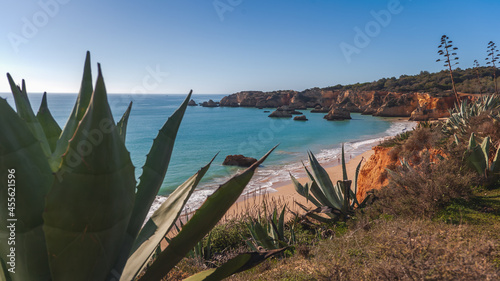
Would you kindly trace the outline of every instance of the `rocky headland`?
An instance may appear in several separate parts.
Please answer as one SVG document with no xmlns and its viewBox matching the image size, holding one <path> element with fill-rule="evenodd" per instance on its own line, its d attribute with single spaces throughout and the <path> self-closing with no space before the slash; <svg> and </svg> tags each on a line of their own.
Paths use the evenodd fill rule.
<svg viewBox="0 0 500 281">
<path fill-rule="evenodd" d="M 407 93 L 386 91 L 365 91 L 343 90 L 332 90 L 315 88 L 299 92 L 291 90 L 267 92 L 255 91 L 245 91 L 232 94 L 221 99 L 220 106 L 235 107 L 278 108 L 286 106 L 291 110 L 300 109 L 313 108 L 312 113 L 328 113 L 325 118 L 331 120 L 336 120 L 336 112 L 345 116 L 351 112 L 355 112 L 369 115 L 385 117 L 407 117 L 411 120 L 418 121 L 430 120 L 445 117 L 449 117 L 448 109 L 452 107 L 454 103 L 454 97 L 450 96 L 440 96 L 434 95 L 424 92 L 411 92 Z M 348 118 L 337 118 L 339 120 L 350 119 Z"/>
</svg>

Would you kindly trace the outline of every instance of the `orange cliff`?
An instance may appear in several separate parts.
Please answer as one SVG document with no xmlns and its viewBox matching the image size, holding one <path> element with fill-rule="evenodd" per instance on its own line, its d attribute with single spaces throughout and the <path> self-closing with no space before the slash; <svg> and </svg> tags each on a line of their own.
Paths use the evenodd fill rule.
<svg viewBox="0 0 500 281">
<path fill-rule="evenodd" d="M 393 148 L 386 148 L 377 146 L 372 148 L 374 153 L 362 167 L 359 173 L 358 180 L 358 185 L 357 198 L 360 203 L 366 197 L 367 191 L 374 189 L 380 189 L 388 183 L 388 178 L 386 168 L 394 165 L 397 161 L 393 160 L 387 153 Z"/>
<path fill-rule="evenodd" d="M 367 162 L 362 167 L 359 173 L 358 180 L 358 185 L 357 198 L 360 203 L 366 196 L 368 191 L 374 189 L 378 190 L 387 185 L 389 181 L 388 176 L 387 168 L 393 169 L 395 167 L 400 165 L 400 161 L 396 157 L 392 157 L 389 153 L 392 149 L 392 147 L 384 147 L 376 146 L 372 148 L 374 152 Z M 430 163 L 435 163 L 439 161 L 443 158 L 448 158 L 445 152 L 439 149 L 431 148 L 423 148 L 423 149 L 414 154 L 408 161 L 411 167 L 418 167 L 424 157 L 429 157 Z"/>
</svg>

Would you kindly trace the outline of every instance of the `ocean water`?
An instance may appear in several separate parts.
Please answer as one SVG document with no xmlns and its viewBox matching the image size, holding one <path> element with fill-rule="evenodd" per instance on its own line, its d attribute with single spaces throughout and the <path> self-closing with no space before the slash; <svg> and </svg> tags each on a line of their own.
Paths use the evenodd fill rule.
<svg viewBox="0 0 500 281">
<path fill-rule="evenodd" d="M 241 169 L 221 165 L 226 155 L 241 154 L 251 157 L 259 158 L 275 145 L 280 144 L 277 148 L 259 169 L 251 182 L 247 187 L 244 194 L 267 191 L 272 193 L 273 188 L 289 180 L 289 172 L 299 177 L 304 175 L 301 161 L 307 161 L 307 150 L 312 151 L 321 163 L 327 166 L 335 165 L 340 154 L 341 143 L 345 143 L 346 155 L 348 159 L 369 149 L 386 137 L 395 135 L 413 127 L 415 123 L 393 118 L 375 117 L 353 113 L 350 121 L 328 121 L 323 119 L 324 113 L 310 113 L 310 110 L 303 110 L 309 121 L 294 121 L 290 119 L 279 119 L 266 117 L 272 109 L 240 108 L 206 108 L 198 106 L 188 108 L 178 133 L 173 153 L 166 177 L 153 209 L 157 208 L 167 195 L 212 159 L 215 154 L 220 153 L 188 203 L 189 209 L 194 209 L 223 182 Z M 126 144 L 136 169 L 136 177 L 140 176 L 144 162 L 154 139 L 166 120 L 184 100 L 185 95 L 109 95 L 109 100 L 114 117 L 117 122 L 132 100 L 133 105 L 128 124 Z M 76 99 L 76 94 L 48 94 L 48 105 L 56 121 L 63 127 Z M 193 99 L 198 103 L 210 99 L 218 101 L 225 95 L 194 95 Z M 29 94 L 32 105 L 36 113 L 41 100 L 41 94 Z M 0 94 L 8 99 L 9 103 L 14 107 L 11 94 Z"/>
</svg>

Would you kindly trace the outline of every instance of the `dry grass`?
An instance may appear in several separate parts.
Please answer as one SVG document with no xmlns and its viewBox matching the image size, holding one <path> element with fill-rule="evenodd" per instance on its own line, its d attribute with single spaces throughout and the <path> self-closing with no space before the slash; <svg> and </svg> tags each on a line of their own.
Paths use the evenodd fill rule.
<svg viewBox="0 0 500 281">
<path fill-rule="evenodd" d="M 500 272 L 499 268 L 495 266 L 495 262 L 500 256 L 500 246 L 498 241 L 483 235 L 477 235 L 473 226 L 465 225 L 458 226 L 419 220 L 410 221 L 400 219 L 391 221 L 378 221 L 371 227 L 358 228 L 345 235 L 328 240 L 308 249 L 307 255 L 296 255 L 289 259 L 269 261 L 253 270 L 241 273 L 227 280 L 498 280 Z"/>
</svg>

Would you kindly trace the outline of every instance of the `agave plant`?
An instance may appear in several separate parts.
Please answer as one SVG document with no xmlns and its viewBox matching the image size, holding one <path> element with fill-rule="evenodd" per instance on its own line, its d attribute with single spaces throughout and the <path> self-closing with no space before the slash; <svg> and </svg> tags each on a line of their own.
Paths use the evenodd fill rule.
<svg viewBox="0 0 500 281">
<path fill-rule="evenodd" d="M 487 95 L 477 99 L 476 101 L 470 103 L 465 100 L 459 105 L 455 105 L 455 107 L 450 110 L 450 116 L 447 120 L 443 126 L 443 132 L 448 135 L 457 134 L 463 135 L 466 134 L 470 127 L 469 122 L 470 118 L 479 115 L 484 112 L 489 111 L 500 108 L 500 100 L 499 96 L 495 95 Z M 492 118 L 499 118 L 496 116 L 492 116 Z"/>
<path fill-rule="evenodd" d="M 308 155 L 312 173 L 303 165 L 310 180 L 304 185 L 300 184 L 297 179 L 290 174 L 293 183 L 297 192 L 315 205 L 317 208 L 313 210 L 309 210 L 306 206 L 298 204 L 307 212 L 306 215 L 319 221 L 326 222 L 346 219 L 353 213 L 355 208 L 364 207 L 368 201 L 369 196 L 365 198 L 362 203 L 359 203 L 356 197 L 357 193 L 357 181 L 362 159 L 356 169 L 355 175 L 354 192 L 351 187 L 352 181 L 348 179 L 345 161 L 344 147 L 342 144 L 342 164 L 343 178 L 334 185 L 325 169 L 319 163 L 311 151 Z M 318 215 L 319 212 L 328 216 L 327 218 Z"/>
<path fill-rule="evenodd" d="M 279 215 L 275 206 L 272 216 L 270 218 L 260 217 L 247 223 L 247 226 L 252 237 L 253 242 L 247 241 L 247 244 L 252 250 L 257 251 L 261 248 L 269 250 L 283 248 L 295 243 L 295 234 L 293 228 L 291 229 L 290 238 L 285 238 L 285 221 L 284 223 L 286 206 L 284 206 Z"/>
<path fill-rule="evenodd" d="M 500 162 L 499 158 L 500 146 L 496 151 L 494 158 L 492 159 L 490 164 L 489 154 L 491 143 L 490 137 L 485 137 L 480 146 L 476 141 L 475 134 L 473 133 L 470 138 L 466 157 L 467 161 L 478 173 L 486 178 L 491 175 L 500 172 Z"/>
<path fill-rule="evenodd" d="M 63 130 L 50 115 L 45 94 L 39 111 L 35 117 L 29 101 L 24 80 L 21 87 L 17 86 L 11 76 L 7 75 L 14 96 L 17 114 L 4 99 L 0 99 L 0 176 L 3 180 L 0 186 L 0 218 L 2 222 L 11 221 L 16 229 L 0 227 L 0 241 L 15 241 L 0 244 L 0 280 L 55 280 L 160 280 L 210 231 L 239 196 L 257 168 L 272 150 L 251 167 L 222 184 L 204 203 L 162 252 L 158 251 L 160 242 L 176 221 L 188 199 L 208 169 L 213 159 L 174 191 L 144 225 L 145 218 L 163 182 L 171 156 L 176 135 L 187 106 L 191 93 L 161 128 L 150 150 L 137 186 L 132 163 L 124 142 L 130 107 L 116 125 L 107 100 L 107 94 L 100 66 L 95 87 L 93 88 L 89 53 L 87 53 L 81 86 L 76 103 Z M 242 254 L 219 268 L 198 274 L 189 280 L 219 280 L 247 268 L 276 252 Z M 10 187 L 6 186 L 7 173 L 15 178 Z M 158 252 L 155 261 L 150 261 L 154 252 Z M 151 263 L 142 277 L 137 276 Z"/>
</svg>

